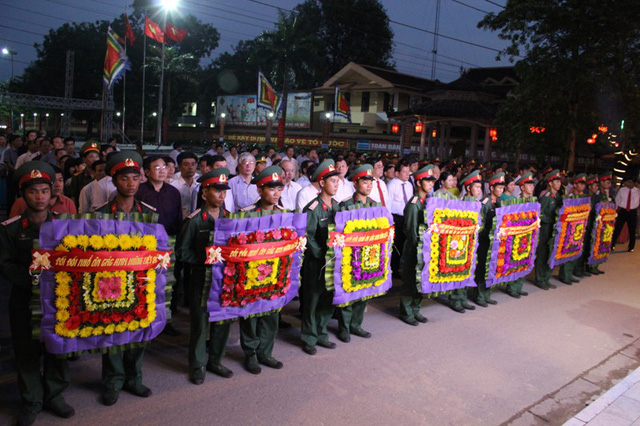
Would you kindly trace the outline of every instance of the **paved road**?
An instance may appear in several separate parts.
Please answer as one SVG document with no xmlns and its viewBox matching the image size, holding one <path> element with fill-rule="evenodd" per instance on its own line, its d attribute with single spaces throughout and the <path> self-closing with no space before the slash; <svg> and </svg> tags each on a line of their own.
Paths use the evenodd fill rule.
<svg viewBox="0 0 640 426">
<path fill-rule="evenodd" d="M 580 410 L 588 398 L 610 388 L 612 380 L 640 364 L 640 285 L 640 258 L 637 253 L 616 253 L 603 268 L 607 273 L 572 286 L 557 283 L 557 290 L 544 291 L 526 283 L 530 295 L 517 301 L 498 291 L 495 297 L 499 304 L 460 315 L 434 300 L 423 303 L 423 311 L 430 323 L 413 328 L 397 320 L 397 291 L 370 303 L 364 326 L 375 335 L 369 340 L 353 337 L 350 344 L 339 343 L 336 350 L 319 349 L 313 358 L 300 351 L 298 328 L 281 331 L 273 354 L 286 364 L 283 370 L 264 369 L 258 377 L 243 370 L 237 329 L 235 325 L 225 364 L 236 372 L 229 381 L 209 373 L 203 386 L 188 383 L 186 362 L 187 318 L 183 311 L 176 321 L 184 336 L 158 338 L 147 351 L 144 366 L 145 382 L 155 393 L 149 400 L 123 393 L 117 405 L 108 408 L 100 405 L 100 364 L 98 355 L 86 355 L 71 365 L 72 384 L 65 397 L 78 411 L 74 418 L 65 422 L 45 412 L 39 416 L 39 424 L 171 424 L 351 424 L 386 425 L 391 424 L 474 425 L 562 423 Z M 7 373 L 7 345 L 3 345 L 3 373 L 0 383 L 0 424 L 6 423 L 17 410 L 18 400 L 12 375 Z M 297 303 L 288 306 L 285 318 L 296 324 Z"/>
</svg>

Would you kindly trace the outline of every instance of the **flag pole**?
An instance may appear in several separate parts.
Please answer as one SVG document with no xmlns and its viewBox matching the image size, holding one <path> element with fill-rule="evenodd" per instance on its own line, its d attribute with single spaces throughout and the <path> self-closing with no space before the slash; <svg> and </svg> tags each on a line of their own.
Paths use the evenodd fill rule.
<svg viewBox="0 0 640 426">
<path fill-rule="evenodd" d="M 156 143 L 159 147 L 162 142 L 162 128 L 163 106 L 164 71 L 165 51 L 166 39 L 163 38 L 162 48 L 161 55 L 161 69 L 159 89 L 158 104 L 157 118 L 156 137 Z M 165 11 L 164 17 L 163 34 L 166 34 L 167 12 Z"/>
<path fill-rule="evenodd" d="M 125 131 L 126 103 L 126 70 L 123 76 L 123 81 L 122 104 L 122 138 L 124 139 L 125 135 Z M 124 52 L 126 57 L 127 51 L 127 42 L 126 31 L 125 33 Z M 127 9 L 125 6 L 125 16 L 127 16 Z"/>
<path fill-rule="evenodd" d="M 144 26 L 145 30 L 143 32 L 143 59 L 142 86 L 141 121 L 141 126 L 140 139 L 141 143 L 144 143 L 144 134 L 145 112 L 145 92 L 146 70 L 146 24 L 146 14 L 147 12 L 145 8 L 144 13 Z"/>
</svg>

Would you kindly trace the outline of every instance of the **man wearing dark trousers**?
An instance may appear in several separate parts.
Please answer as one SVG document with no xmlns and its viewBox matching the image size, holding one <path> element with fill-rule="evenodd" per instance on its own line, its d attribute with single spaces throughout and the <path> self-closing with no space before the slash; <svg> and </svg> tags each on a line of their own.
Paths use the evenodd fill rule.
<svg viewBox="0 0 640 426">
<path fill-rule="evenodd" d="M 617 215 L 613 237 L 613 245 L 612 249 L 614 249 L 615 245 L 625 223 L 627 224 L 629 237 L 628 251 L 633 252 L 635 247 L 638 207 L 640 203 L 640 189 L 636 188 L 634 180 L 630 178 L 625 180 L 624 185 L 618 192 L 615 198 L 618 216 Z"/>
</svg>

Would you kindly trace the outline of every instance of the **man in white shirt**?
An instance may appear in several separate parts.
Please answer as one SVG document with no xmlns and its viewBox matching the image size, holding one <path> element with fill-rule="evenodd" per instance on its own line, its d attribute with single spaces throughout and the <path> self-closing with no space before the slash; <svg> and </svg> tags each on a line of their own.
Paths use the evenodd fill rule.
<svg viewBox="0 0 640 426">
<path fill-rule="evenodd" d="M 348 167 L 346 161 L 343 157 L 337 157 L 335 160 L 335 166 L 337 171 L 339 171 L 339 181 L 338 190 L 333 198 L 339 203 L 353 196 L 355 189 L 352 182 L 346 179 L 346 175 L 348 171 Z"/>
<path fill-rule="evenodd" d="M 296 181 L 300 186 L 302 189 L 310 184 L 310 180 L 308 176 L 307 175 L 309 166 L 314 163 L 310 160 L 301 163 L 300 166 L 300 176 Z"/>
<path fill-rule="evenodd" d="M 285 152 L 281 154 L 282 158 L 282 161 L 287 160 L 291 161 L 294 167 L 295 171 L 295 173 L 296 178 L 298 176 L 299 168 L 299 162 L 296 160 L 295 155 L 295 148 L 292 146 L 287 146 Z"/>
<path fill-rule="evenodd" d="M 248 206 L 256 203 L 260 197 L 259 196 L 256 185 L 252 183 L 252 176 L 256 166 L 256 161 L 254 156 L 249 153 L 245 152 L 238 157 L 238 175 L 228 181 L 232 192 L 226 196 L 232 195 L 234 203 L 233 212 L 238 211 Z"/>
<path fill-rule="evenodd" d="M 197 178 L 200 176 L 196 173 L 197 165 L 197 159 L 196 155 L 190 152 L 184 152 L 179 155 L 177 160 L 178 168 L 181 175 L 170 184 L 177 188 L 181 195 L 181 202 L 183 217 L 184 218 L 188 217 L 192 211 L 192 203 L 193 191 L 197 184 Z"/>
<path fill-rule="evenodd" d="M 90 166 L 93 172 L 94 180 L 89 184 L 83 187 L 80 193 L 79 198 L 78 213 L 82 214 L 92 212 L 107 202 L 98 203 L 102 201 L 102 197 L 94 197 L 94 193 L 97 193 L 100 189 L 98 186 L 99 182 L 106 176 L 105 170 L 106 164 L 104 160 L 101 159 L 94 162 Z"/>
<path fill-rule="evenodd" d="M 230 146 L 229 151 L 224 154 L 223 156 L 224 156 L 226 160 L 228 165 L 228 169 L 230 170 L 231 174 L 235 175 L 238 174 L 237 168 L 239 159 L 237 151 L 237 148 L 234 146 Z"/>
<path fill-rule="evenodd" d="M 290 160 L 284 160 L 279 164 L 284 173 L 282 180 L 284 185 L 281 196 L 280 201 L 284 209 L 294 211 L 296 208 L 296 201 L 297 195 L 302 188 L 298 183 L 292 180 L 295 174 L 295 170 L 293 164 Z"/>
<path fill-rule="evenodd" d="M 613 237 L 612 251 L 615 247 L 616 242 L 625 223 L 627 224 L 628 228 L 629 240 L 628 251 L 633 253 L 635 246 L 638 209 L 640 202 L 640 189 L 637 188 L 633 179 L 630 178 L 625 180 L 624 185 L 618 192 L 615 198 L 618 215 L 616 219 Z"/>
<path fill-rule="evenodd" d="M 302 188 L 298 193 L 296 199 L 296 212 L 302 212 L 304 208 L 308 204 L 312 201 L 317 197 L 321 190 L 320 185 L 316 182 L 310 182 L 310 184 Z M 314 173 L 318 166 L 319 165 L 313 164 L 307 169 L 307 177 L 310 178 Z"/>
<path fill-rule="evenodd" d="M 385 182 L 382 179 L 384 171 L 384 166 L 382 160 L 378 158 L 379 159 L 372 159 L 369 164 L 373 165 L 373 177 L 374 177 L 372 190 L 369 196 L 374 202 L 380 203 L 384 206 L 391 212 L 390 207 L 389 200 L 390 202 L 387 186 Z"/>
<path fill-rule="evenodd" d="M 394 243 L 395 249 L 393 252 L 391 262 L 393 277 L 399 277 L 400 261 L 403 252 L 405 236 L 404 229 L 404 208 L 413 195 L 413 187 L 409 181 L 410 173 L 409 164 L 405 161 L 400 161 L 396 167 L 396 177 L 387 184 L 389 199 L 390 210 L 394 219 L 395 230 L 399 230 L 395 234 Z"/>
<path fill-rule="evenodd" d="M 180 142 L 176 142 L 173 144 L 173 148 L 175 148 L 169 153 L 169 157 L 171 157 L 177 164 L 177 159 L 181 152 L 182 143 Z"/>
<path fill-rule="evenodd" d="M 38 143 L 39 143 L 37 139 L 35 140 L 27 140 L 27 152 L 19 156 L 16 161 L 15 168 L 17 169 L 23 164 L 27 162 L 31 161 L 36 157 L 40 155 Z"/>
</svg>

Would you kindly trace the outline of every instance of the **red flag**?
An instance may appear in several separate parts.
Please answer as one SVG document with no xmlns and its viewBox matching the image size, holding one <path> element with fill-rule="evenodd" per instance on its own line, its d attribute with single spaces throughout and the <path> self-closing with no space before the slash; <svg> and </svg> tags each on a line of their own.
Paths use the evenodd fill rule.
<svg viewBox="0 0 640 426">
<path fill-rule="evenodd" d="M 145 35 L 161 43 L 165 43 L 165 35 L 160 26 L 148 18 L 145 17 Z"/>
<path fill-rule="evenodd" d="M 126 28 L 125 37 L 129 42 L 129 45 L 132 46 L 136 38 L 132 28 L 128 19 L 127 15 L 124 15 L 125 24 Z"/>
<path fill-rule="evenodd" d="M 166 25 L 166 30 L 165 34 L 166 38 L 175 41 L 181 43 L 188 33 L 188 30 L 184 29 L 180 29 L 172 25 L 171 23 L 167 22 Z"/>
</svg>

